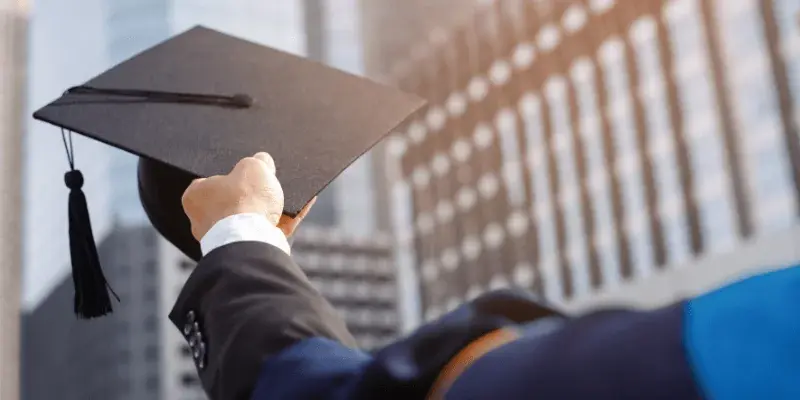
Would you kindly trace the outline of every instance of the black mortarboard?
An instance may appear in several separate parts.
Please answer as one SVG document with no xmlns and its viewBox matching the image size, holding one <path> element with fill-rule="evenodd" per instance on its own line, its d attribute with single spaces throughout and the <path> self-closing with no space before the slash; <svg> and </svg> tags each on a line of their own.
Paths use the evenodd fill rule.
<svg viewBox="0 0 800 400">
<path fill-rule="evenodd" d="M 70 191 L 69 213 L 71 258 L 75 288 L 75 311 L 79 316 L 89 318 L 103 315 L 111 311 L 109 288 L 100 268 L 85 199 L 81 189 L 83 177 L 75 168 L 69 133 L 75 132 L 140 156 L 138 176 L 140 197 L 148 217 L 160 233 L 188 256 L 196 260 L 200 258 L 199 244 L 192 236 L 180 199 L 185 189 L 194 178 L 228 173 L 239 160 L 260 151 L 267 151 L 274 157 L 285 195 L 285 214 L 294 216 L 316 195 L 350 164 L 425 103 L 419 98 L 284 52 L 268 48 L 203 27 L 195 27 L 137 55 L 82 85 L 67 90 L 63 96 L 34 113 L 34 118 L 60 127 L 72 169 L 64 176 Z"/>
</svg>

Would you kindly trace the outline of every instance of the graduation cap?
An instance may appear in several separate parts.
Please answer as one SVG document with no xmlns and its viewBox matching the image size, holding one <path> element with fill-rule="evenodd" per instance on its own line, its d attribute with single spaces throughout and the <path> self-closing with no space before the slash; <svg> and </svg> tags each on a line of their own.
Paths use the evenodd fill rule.
<svg viewBox="0 0 800 400">
<path fill-rule="evenodd" d="M 296 216 L 306 204 L 347 167 L 425 103 L 419 98 L 293 55 L 198 26 L 152 47 L 81 85 L 66 90 L 62 96 L 34 113 L 34 118 L 60 127 L 69 162 L 65 180 L 69 189 L 69 231 L 76 314 L 82 318 L 99 317 L 112 311 L 110 294 L 114 294 L 101 271 L 85 197 L 81 190 L 84 181 L 72 152 L 71 133 L 75 132 L 139 156 L 138 179 L 140 198 L 151 223 L 162 235 L 190 258 L 197 260 L 201 257 L 199 244 L 192 236 L 188 219 L 182 210 L 181 196 L 192 180 L 229 172 L 239 160 L 260 151 L 269 151 L 278 166 L 277 173 L 285 194 L 285 215 Z"/>
</svg>

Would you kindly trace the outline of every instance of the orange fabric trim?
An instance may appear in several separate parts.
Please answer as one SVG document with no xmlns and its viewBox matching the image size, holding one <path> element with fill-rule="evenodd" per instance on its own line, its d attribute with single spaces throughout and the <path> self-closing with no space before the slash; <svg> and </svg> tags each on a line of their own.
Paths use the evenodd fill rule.
<svg viewBox="0 0 800 400">
<path fill-rule="evenodd" d="M 519 336 L 517 332 L 513 330 L 504 328 L 498 329 L 482 336 L 466 346 L 453 357 L 444 367 L 434 383 L 427 397 L 428 400 L 442 400 L 447 392 L 458 377 L 470 366 L 481 357 L 493 350 L 503 345 L 516 340 Z"/>
</svg>

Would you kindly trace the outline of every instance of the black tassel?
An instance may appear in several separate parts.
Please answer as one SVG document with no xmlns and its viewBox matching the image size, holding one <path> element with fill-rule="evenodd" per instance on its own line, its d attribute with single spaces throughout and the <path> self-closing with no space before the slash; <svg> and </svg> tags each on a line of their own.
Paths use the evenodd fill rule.
<svg viewBox="0 0 800 400">
<path fill-rule="evenodd" d="M 68 207 L 69 223 L 69 233 L 73 283 L 75 292 L 74 303 L 74 311 L 79 318 L 88 319 L 104 316 L 113 311 L 109 291 L 119 302 L 119 298 L 108 283 L 103 273 L 93 235 L 86 198 L 82 190 L 84 179 L 82 173 L 74 168 L 70 138 L 70 145 L 67 149 L 71 170 L 65 174 L 65 183 L 70 190 Z"/>
</svg>

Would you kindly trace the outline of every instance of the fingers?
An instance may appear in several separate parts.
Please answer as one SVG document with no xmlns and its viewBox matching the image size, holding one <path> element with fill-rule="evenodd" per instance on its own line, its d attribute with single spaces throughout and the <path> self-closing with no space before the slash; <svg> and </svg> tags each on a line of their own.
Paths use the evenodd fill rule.
<svg viewBox="0 0 800 400">
<path fill-rule="evenodd" d="M 234 167 L 229 175 L 242 175 L 249 176 L 254 173 L 264 176 L 276 176 L 276 169 L 274 161 L 268 153 L 260 152 L 252 156 L 241 159 Z"/>
<path fill-rule="evenodd" d="M 277 226 L 282 230 L 284 234 L 288 237 L 292 236 L 294 232 L 309 212 L 311 208 L 317 200 L 317 197 L 315 197 L 310 201 L 308 202 L 298 214 L 297 216 L 293 218 L 286 215 L 282 215 Z"/>
<path fill-rule="evenodd" d="M 268 153 L 264 152 L 259 152 L 252 157 L 259 160 L 265 164 L 267 169 L 271 175 L 276 173 L 276 167 L 273 159 Z"/>
<path fill-rule="evenodd" d="M 207 179 L 205 178 L 199 178 L 193 180 L 184 192 L 181 199 L 182 205 L 185 211 L 187 206 L 191 207 L 191 203 L 194 199 L 193 194 L 197 191 L 199 186 Z"/>
</svg>

